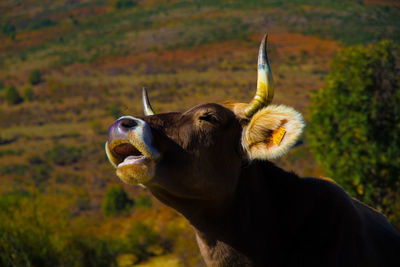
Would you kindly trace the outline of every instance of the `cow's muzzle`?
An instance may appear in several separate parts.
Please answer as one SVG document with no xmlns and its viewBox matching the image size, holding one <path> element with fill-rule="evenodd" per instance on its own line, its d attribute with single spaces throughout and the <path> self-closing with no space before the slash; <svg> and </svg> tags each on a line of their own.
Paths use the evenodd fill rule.
<svg viewBox="0 0 400 267">
<path fill-rule="evenodd" d="M 143 183 L 152 178 L 156 162 L 159 157 L 159 153 L 152 145 L 152 134 L 149 125 L 143 120 L 129 116 L 123 116 L 110 126 L 108 133 L 108 140 L 105 146 L 106 153 L 109 160 L 112 165 L 117 168 L 117 175 L 124 181 L 128 183 Z"/>
</svg>

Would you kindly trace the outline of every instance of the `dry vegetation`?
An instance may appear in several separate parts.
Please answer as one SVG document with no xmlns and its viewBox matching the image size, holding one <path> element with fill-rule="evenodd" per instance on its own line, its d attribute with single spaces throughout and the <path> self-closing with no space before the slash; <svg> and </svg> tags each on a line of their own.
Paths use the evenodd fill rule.
<svg viewBox="0 0 400 267">
<path fill-rule="evenodd" d="M 117 179 L 103 152 L 107 128 L 118 115 L 125 114 L 141 114 L 140 87 L 146 86 L 157 112 L 182 110 L 199 103 L 228 100 L 247 101 L 253 93 L 256 85 L 256 60 L 258 43 L 265 30 L 270 33 L 269 52 L 276 85 L 275 102 L 293 106 L 307 116 L 309 93 L 322 87 L 332 57 L 340 48 L 349 44 L 372 42 L 386 38 L 400 42 L 399 12 L 395 1 L 367 1 L 363 2 L 343 1 L 293 1 L 246 1 L 134 1 L 137 5 L 124 9 L 116 9 L 113 0 L 58 1 L 27 1 L 7 0 L 0 3 L 0 84 L 0 204 L 12 207 L 0 212 L 0 227 L 6 227 L 11 217 L 15 218 L 15 225 L 7 230 L 23 229 L 28 220 L 38 221 L 32 227 L 23 231 L 36 233 L 48 245 L 55 248 L 55 257 L 82 235 L 88 238 L 88 255 L 98 255 L 94 239 L 119 245 L 127 243 L 129 234 L 139 221 L 156 232 L 163 245 L 146 248 L 151 257 L 162 256 L 140 266 L 173 266 L 202 266 L 190 226 L 175 212 L 162 206 L 142 188 L 125 186 Z M 148 198 L 153 202 L 151 209 L 136 204 L 127 215 L 108 217 L 101 214 L 101 205 L 107 186 L 120 183 L 133 199 Z M 321 175 L 322 171 L 316 166 L 305 142 L 292 150 L 288 156 L 277 163 L 302 175 Z M 123 249 L 119 253 L 107 247 L 120 266 L 128 266 L 143 259 Z M 24 100 L 15 106 L 6 101 L 6 92 L 10 86 L 15 86 Z M 38 83 L 29 82 L 29 77 L 37 69 L 42 76 Z M 105 262 L 85 261 L 84 257 L 77 265 L 101 265 Z M 24 97 L 24 89 L 32 87 L 33 97 Z M 5 239 L 4 235 L 0 240 L 0 251 Z"/>
</svg>

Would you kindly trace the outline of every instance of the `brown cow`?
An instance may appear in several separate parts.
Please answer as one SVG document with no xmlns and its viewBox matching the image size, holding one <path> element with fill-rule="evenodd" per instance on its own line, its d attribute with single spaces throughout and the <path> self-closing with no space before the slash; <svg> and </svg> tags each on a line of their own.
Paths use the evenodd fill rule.
<svg viewBox="0 0 400 267">
<path fill-rule="evenodd" d="M 117 169 L 117 175 L 127 184 L 141 184 L 147 187 L 157 199 L 178 211 L 194 226 L 201 253 L 208 266 L 400 266 L 400 237 L 382 214 L 351 198 L 337 185 L 328 181 L 312 178 L 300 178 L 296 174 L 284 171 L 268 161 L 285 153 L 298 139 L 304 127 L 302 116 L 290 107 L 268 105 L 273 97 L 272 77 L 266 53 L 266 35 L 260 46 L 258 62 L 258 82 L 256 95 L 250 104 L 236 103 L 209 103 L 196 106 L 186 111 L 160 114 L 155 115 L 147 97 L 147 91 L 143 90 L 145 117 L 122 116 L 110 127 L 106 150 L 109 160 Z"/>
</svg>

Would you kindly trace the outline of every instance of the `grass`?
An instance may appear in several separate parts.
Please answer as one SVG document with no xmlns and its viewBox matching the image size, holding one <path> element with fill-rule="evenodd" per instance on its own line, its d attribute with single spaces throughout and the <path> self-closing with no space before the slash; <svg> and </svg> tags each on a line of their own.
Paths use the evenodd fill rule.
<svg viewBox="0 0 400 267">
<path fill-rule="evenodd" d="M 46 124 L 42 126 L 34 126 L 28 127 L 24 126 L 10 127 L 2 131 L 3 138 L 10 138 L 16 136 L 26 136 L 30 138 L 40 137 L 47 138 L 61 137 L 65 138 L 70 137 L 75 137 L 81 133 L 85 132 L 86 123 L 74 123 L 76 124 L 68 123 L 53 124 L 49 123 L 51 124 Z"/>
<path fill-rule="evenodd" d="M 256 1 L 252 2 L 230 1 L 202 2 L 201 6 L 193 2 L 187 1 L 168 5 L 158 3 L 151 6 L 139 6 L 123 11 L 114 11 L 79 19 L 79 28 L 68 21 L 59 22 L 59 33 L 53 35 L 39 29 L 34 32 L 45 41 L 23 48 L 26 54 L 40 53 L 47 50 L 53 60 L 54 67 L 68 65 L 78 62 L 90 62 L 108 55 L 122 55 L 136 51 L 142 51 L 143 47 L 129 37 L 132 29 L 136 35 L 143 37 L 142 42 L 147 42 L 146 47 L 157 47 L 161 44 L 156 39 L 149 38 L 148 32 L 161 35 L 163 42 L 162 46 L 172 49 L 180 47 L 191 47 L 207 43 L 226 40 L 241 39 L 261 29 L 268 29 L 275 24 L 284 25 L 290 30 L 337 40 L 346 45 L 362 43 L 388 38 L 400 42 L 399 18 L 399 9 L 365 5 L 350 1 L 330 1 L 326 2 L 306 1 L 275 1 L 271 2 Z M 192 19 L 194 14 L 198 16 L 204 14 L 204 18 Z M 206 16 L 211 12 L 218 14 L 210 18 Z M 164 31 L 168 32 L 168 36 L 163 36 Z"/>
</svg>

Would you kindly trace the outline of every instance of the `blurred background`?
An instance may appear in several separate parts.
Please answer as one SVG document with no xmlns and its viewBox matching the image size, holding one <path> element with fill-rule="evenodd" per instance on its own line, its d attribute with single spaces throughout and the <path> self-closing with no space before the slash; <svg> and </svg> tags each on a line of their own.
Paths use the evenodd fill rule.
<svg viewBox="0 0 400 267">
<path fill-rule="evenodd" d="M 294 0 L 247 1 L 72 0 L 1 0 L 0 8 L 0 266 L 203 266 L 191 226 L 177 213 L 161 204 L 143 188 L 124 185 L 116 176 L 104 153 L 108 125 L 123 114 L 142 115 L 141 87 L 146 86 L 156 113 L 183 110 L 200 103 L 229 100 L 246 102 L 250 100 L 256 89 L 256 64 L 259 43 L 265 31 L 269 33 L 268 53 L 276 87 L 274 103 L 293 106 L 305 116 L 307 126 L 303 141 L 275 164 L 304 176 L 330 176 L 352 195 L 384 213 L 396 228 L 400 230 L 400 98 L 399 81 L 400 3 L 395 0 L 336 1 Z"/>
</svg>

